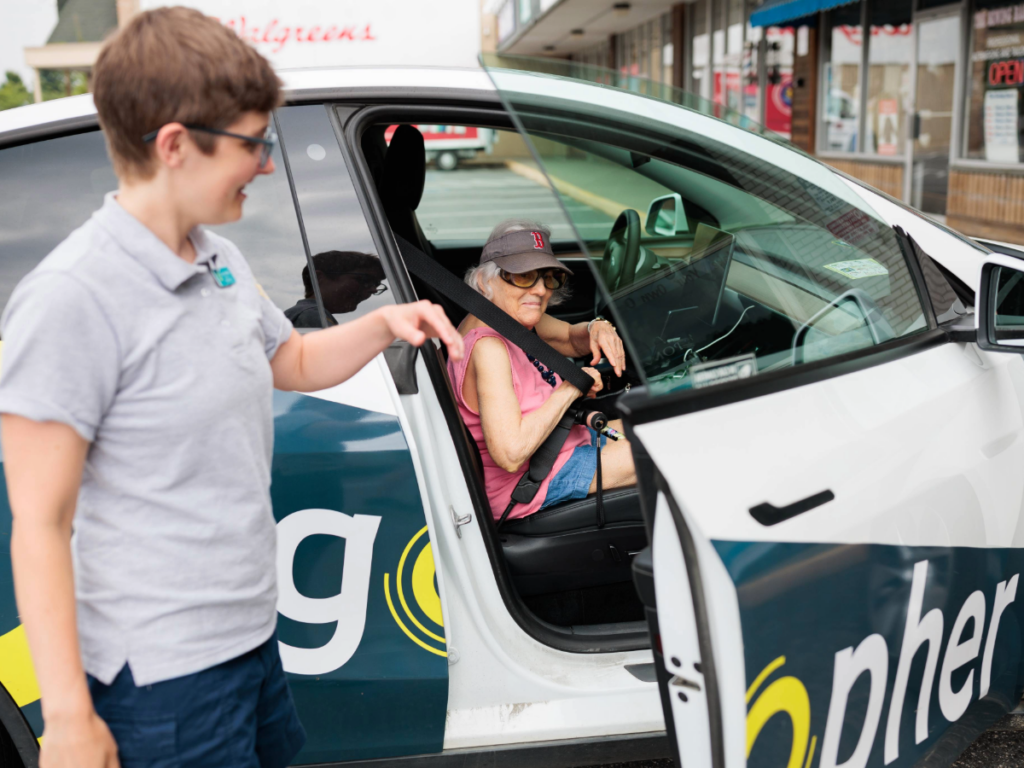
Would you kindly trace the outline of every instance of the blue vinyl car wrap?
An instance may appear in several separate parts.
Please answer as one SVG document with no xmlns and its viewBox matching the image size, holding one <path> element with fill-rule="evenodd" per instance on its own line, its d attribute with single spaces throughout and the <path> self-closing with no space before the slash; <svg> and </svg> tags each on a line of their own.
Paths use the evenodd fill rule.
<svg viewBox="0 0 1024 768">
<path fill-rule="evenodd" d="M 1017 588 L 1024 557 L 1020 549 L 1000 549 L 726 542 L 714 544 L 735 583 L 742 620 L 748 687 L 747 736 L 750 768 L 774 765 L 784 756 L 788 765 L 837 765 L 852 759 L 880 766 L 901 758 L 915 765 L 927 755 L 952 762 L 999 714 L 1015 707 L 1024 688 L 1024 660 Z"/>
<path fill-rule="evenodd" d="M 448 694 L 448 673 L 443 622 L 431 548 L 410 448 L 396 416 L 307 395 L 274 392 L 275 438 L 271 493 L 277 524 L 298 527 L 290 537 L 297 544 L 279 573 L 282 593 L 298 593 L 291 616 L 279 613 L 278 631 L 285 668 L 308 739 L 295 764 L 332 762 L 441 751 Z M 39 692 L 15 605 L 10 560 L 11 513 L 4 485 L 0 501 L 0 681 L 14 698 L 38 738 L 44 734 Z M 370 531 L 364 526 L 338 527 L 337 522 L 371 521 Z"/>
</svg>

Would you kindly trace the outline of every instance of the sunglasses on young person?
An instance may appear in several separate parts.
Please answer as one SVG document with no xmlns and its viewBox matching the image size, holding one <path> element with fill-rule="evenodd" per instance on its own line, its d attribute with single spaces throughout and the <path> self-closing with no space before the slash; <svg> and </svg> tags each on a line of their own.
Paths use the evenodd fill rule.
<svg viewBox="0 0 1024 768">
<path fill-rule="evenodd" d="M 258 147 L 260 151 L 259 167 L 264 169 L 278 141 L 278 137 L 272 123 L 269 123 L 262 136 L 250 136 L 192 124 L 181 124 L 189 130 L 199 131 L 211 134 L 239 139 L 250 144 L 254 149 Z M 154 140 L 158 134 L 160 128 L 143 135 L 142 140 L 147 143 Z"/>
<path fill-rule="evenodd" d="M 560 289 L 566 282 L 567 276 L 563 271 L 552 269 L 532 270 L 521 273 L 511 273 L 501 270 L 500 275 L 505 282 L 522 289 L 532 288 L 542 278 L 545 287 L 550 290 Z"/>
</svg>

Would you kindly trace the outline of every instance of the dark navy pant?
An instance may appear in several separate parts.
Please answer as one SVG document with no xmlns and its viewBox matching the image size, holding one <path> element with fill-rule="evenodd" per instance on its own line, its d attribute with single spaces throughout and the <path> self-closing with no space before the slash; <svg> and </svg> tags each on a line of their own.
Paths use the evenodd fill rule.
<svg viewBox="0 0 1024 768">
<path fill-rule="evenodd" d="M 88 682 L 96 712 L 108 725 L 116 741 L 122 768 L 285 768 L 306 742 L 282 667 L 276 633 L 266 643 L 237 658 L 193 674 L 145 686 L 137 687 L 127 664 L 108 687 L 90 676 Z"/>
</svg>

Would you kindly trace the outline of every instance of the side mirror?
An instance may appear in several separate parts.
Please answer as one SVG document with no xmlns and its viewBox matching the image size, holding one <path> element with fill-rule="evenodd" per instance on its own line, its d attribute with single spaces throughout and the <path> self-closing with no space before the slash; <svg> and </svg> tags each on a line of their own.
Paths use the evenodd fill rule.
<svg viewBox="0 0 1024 768">
<path fill-rule="evenodd" d="M 1001 255 L 988 255 L 982 269 L 977 314 L 978 331 L 977 340 L 979 347 L 989 350 L 1024 353 L 1024 261 Z"/>
<path fill-rule="evenodd" d="M 653 199 L 650 204 L 645 224 L 645 229 L 648 234 L 666 236 L 673 236 L 680 233 L 688 232 L 688 224 L 681 196 L 676 193 Z"/>
</svg>

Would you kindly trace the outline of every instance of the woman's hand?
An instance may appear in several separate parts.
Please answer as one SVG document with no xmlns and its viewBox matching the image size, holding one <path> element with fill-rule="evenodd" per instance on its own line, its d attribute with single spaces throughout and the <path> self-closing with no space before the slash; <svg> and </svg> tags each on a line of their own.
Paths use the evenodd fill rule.
<svg viewBox="0 0 1024 768">
<path fill-rule="evenodd" d="M 613 325 L 606 320 L 601 319 L 593 322 L 590 328 L 590 347 L 593 357 L 590 365 L 595 365 L 599 363 L 602 357 L 606 357 L 614 369 L 616 376 L 620 376 L 625 368 L 625 356 L 623 343 Z"/>
<path fill-rule="evenodd" d="M 584 393 L 573 384 L 565 380 L 561 382 L 559 389 L 564 388 L 568 388 L 575 392 L 579 393 L 579 396 L 591 397 L 595 397 L 597 393 L 603 389 L 603 380 L 600 373 L 592 367 L 582 367 L 581 370 L 588 374 L 595 381 L 588 392 Z"/>
<path fill-rule="evenodd" d="M 461 360 L 464 355 L 464 347 L 462 337 L 448 319 L 441 307 L 425 299 L 414 303 L 392 305 L 379 310 L 384 318 L 389 330 L 396 338 L 405 340 L 416 346 L 420 346 L 429 338 L 438 338 L 447 346 L 450 359 Z"/>
<path fill-rule="evenodd" d="M 603 390 L 603 381 L 600 373 L 593 368 L 588 367 L 584 367 L 581 369 L 594 379 L 594 384 L 586 395 L 586 397 L 595 397 L 599 391 Z"/>
</svg>

